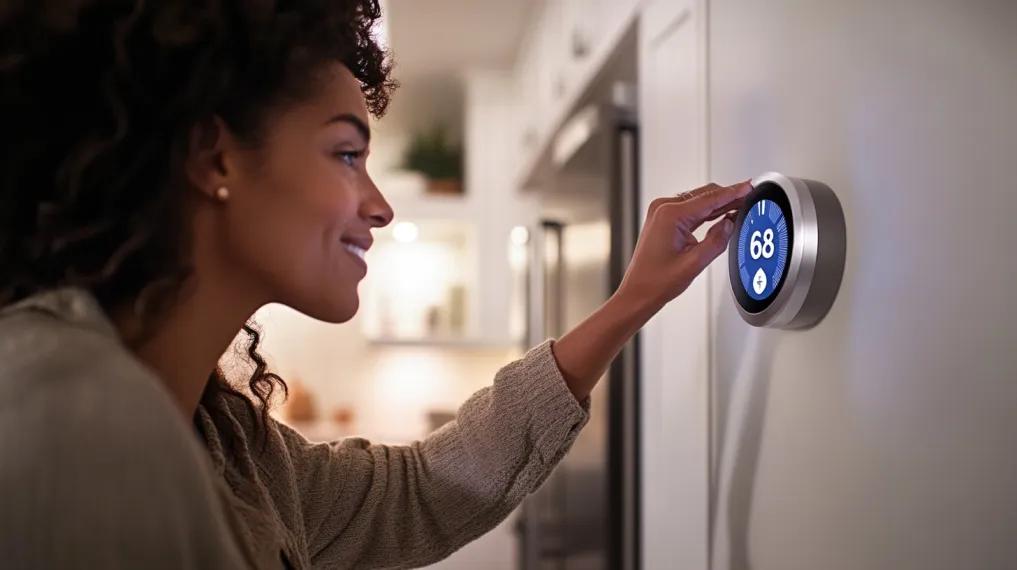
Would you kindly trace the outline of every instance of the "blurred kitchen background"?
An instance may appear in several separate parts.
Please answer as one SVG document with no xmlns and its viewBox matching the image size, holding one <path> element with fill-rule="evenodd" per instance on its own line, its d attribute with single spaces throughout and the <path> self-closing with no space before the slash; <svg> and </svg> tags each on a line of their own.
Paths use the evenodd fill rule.
<svg viewBox="0 0 1017 570">
<path fill-rule="evenodd" d="M 469 394 L 489 384 L 498 369 L 547 337 L 558 337 L 601 303 L 619 282 L 649 201 L 712 181 L 729 184 L 771 170 L 825 181 L 839 194 L 848 222 L 848 261 L 838 301 L 821 325 L 799 332 L 752 329 L 738 317 L 722 259 L 654 319 L 617 360 L 595 394 L 592 421 L 554 476 L 499 528 L 433 568 L 450 569 L 1012 569 L 1017 567 L 1017 366 L 1016 239 L 1017 185 L 1017 2 L 1006 0 L 770 0 L 388 0 L 379 34 L 394 51 L 400 88 L 386 117 L 375 122 L 369 170 L 397 213 L 394 224 L 376 232 L 357 317 L 343 325 L 325 325 L 277 305 L 258 311 L 270 364 L 290 385 L 291 397 L 277 415 L 315 440 L 359 435 L 384 443 L 410 443 L 447 421 Z"/>
</svg>

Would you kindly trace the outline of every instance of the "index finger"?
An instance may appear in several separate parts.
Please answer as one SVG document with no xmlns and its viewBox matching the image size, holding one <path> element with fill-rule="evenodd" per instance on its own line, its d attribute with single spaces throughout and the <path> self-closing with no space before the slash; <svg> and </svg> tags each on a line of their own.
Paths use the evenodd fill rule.
<svg viewBox="0 0 1017 570">
<path fill-rule="evenodd" d="M 753 189 L 751 181 L 747 180 L 727 187 L 717 187 L 707 188 L 693 196 L 685 203 L 688 213 L 699 222 L 715 218 L 727 212 L 741 207 L 745 198 Z"/>
</svg>

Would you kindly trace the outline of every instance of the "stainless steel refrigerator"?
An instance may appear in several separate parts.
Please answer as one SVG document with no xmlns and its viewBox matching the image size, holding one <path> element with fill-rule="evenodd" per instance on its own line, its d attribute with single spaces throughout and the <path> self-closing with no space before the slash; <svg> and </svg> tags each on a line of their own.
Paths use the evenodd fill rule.
<svg viewBox="0 0 1017 570">
<path fill-rule="evenodd" d="M 638 232 L 638 136 L 631 84 L 612 82 L 568 120 L 556 136 L 533 191 L 540 192 L 541 222 L 532 231 L 528 304 L 529 320 L 527 343 L 531 346 L 549 337 L 560 337 L 599 307 L 617 287 L 628 264 Z M 585 570 L 638 568 L 638 409 L 638 337 L 625 346 L 591 396 L 591 419 L 560 466 L 524 505 L 519 524 L 521 567 L 527 570 Z"/>
</svg>

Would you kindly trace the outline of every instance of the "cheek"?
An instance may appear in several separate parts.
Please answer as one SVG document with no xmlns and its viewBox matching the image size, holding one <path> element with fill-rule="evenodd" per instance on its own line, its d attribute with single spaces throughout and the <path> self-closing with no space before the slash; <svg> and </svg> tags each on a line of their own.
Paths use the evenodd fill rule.
<svg viewBox="0 0 1017 570">
<path fill-rule="evenodd" d="M 251 181 L 250 199 L 243 209 L 246 220 L 236 220 L 245 236 L 246 257 L 255 256 L 251 261 L 277 286 L 294 285 L 294 281 L 312 280 L 332 262 L 339 251 L 339 239 L 357 213 L 354 180 L 341 164 L 333 163 L 326 157 L 318 158 L 313 156 L 302 158 L 292 155 L 283 160 L 270 162 L 263 167 L 257 179 Z"/>
</svg>

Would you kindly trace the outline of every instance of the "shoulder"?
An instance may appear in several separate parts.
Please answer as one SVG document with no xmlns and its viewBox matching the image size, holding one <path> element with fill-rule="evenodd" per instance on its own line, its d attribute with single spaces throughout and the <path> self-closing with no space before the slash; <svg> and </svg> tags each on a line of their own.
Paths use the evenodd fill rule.
<svg viewBox="0 0 1017 570">
<path fill-rule="evenodd" d="M 186 423 L 174 406 L 173 402 L 154 374 L 132 355 L 115 337 L 34 312 L 24 312 L 0 318 L 0 418 L 25 427 L 17 430 L 28 442 L 53 443 L 56 438 L 63 441 L 101 438 L 112 443 L 122 439 L 124 445 L 141 440 L 143 436 L 154 436 L 162 440 L 185 429 Z"/>
<path fill-rule="evenodd" d="M 358 440 L 351 439 L 329 442 L 312 442 L 291 427 L 269 415 L 263 419 L 260 406 L 252 404 L 239 396 L 220 392 L 210 401 L 203 402 L 199 410 L 198 420 L 215 465 L 250 462 L 258 466 L 268 490 L 277 503 L 293 505 L 304 500 L 302 494 L 308 487 L 335 485 L 333 478 L 341 478 L 349 468 L 353 453 L 366 447 L 357 445 Z"/>
<path fill-rule="evenodd" d="M 19 537 L 18 544 L 4 545 L 15 549 L 54 542 L 67 552 L 102 565 L 102 556 L 137 555 L 141 561 L 173 547 L 184 557 L 189 549 L 179 541 L 195 544 L 197 526 L 214 536 L 213 527 L 224 528 L 224 518 L 216 509 L 215 492 L 207 462 L 190 428 L 154 375 L 132 357 L 116 338 L 35 312 L 24 312 L 0 318 L 0 454 L 5 458 L 0 471 L 0 501 L 8 506 L 0 517 L 0 536 Z M 49 560 L 34 555 L 24 560 Z"/>
<path fill-rule="evenodd" d="M 300 460 L 303 449 L 309 444 L 298 432 L 273 418 L 271 414 L 262 414 L 261 404 L 245 393 L 233 394 L 219 390 L 209 399 L 204 400 L 199 407 L 197 420 L 206 439 L 206 445 L 209 449 L 215 462 L 226 461 L 251 460 L 264 470 L 274 472 L 285 471 L 293 472 L 294 462 Z"/>
</svg>

